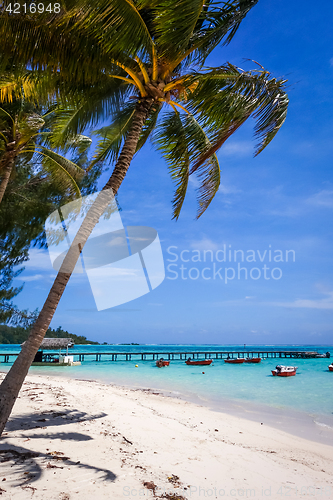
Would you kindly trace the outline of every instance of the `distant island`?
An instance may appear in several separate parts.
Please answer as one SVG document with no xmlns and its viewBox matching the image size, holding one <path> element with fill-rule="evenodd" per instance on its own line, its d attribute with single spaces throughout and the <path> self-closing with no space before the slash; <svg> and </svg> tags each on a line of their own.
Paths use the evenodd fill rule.
<svg viewBox="0 0 333 500">
<path fill-rule="evenodd" d="M 25 328 L 18 326 L 15 327 L 2 324 L 0 324 L 0 344 L 21 344 L 28 339 L 29 332 L 29 328 Z M 46 333 L 45 337 L 60 338 L 72 338 L 75 344 L 90 344 L 99 345 L 99 342 L 90 341 L 84 336 L 79 336 L 68 332 L 62 329 L 62 327 L 59 327 L 56 329 L 49 328 Z"/>
</svg>

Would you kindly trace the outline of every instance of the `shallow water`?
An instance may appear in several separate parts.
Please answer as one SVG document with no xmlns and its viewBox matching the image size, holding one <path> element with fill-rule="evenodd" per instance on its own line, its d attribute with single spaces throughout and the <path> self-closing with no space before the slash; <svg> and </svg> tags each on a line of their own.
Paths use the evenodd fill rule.
<svg viewBox="0 0 333 500">
<path fill-rule="evenodd" d="M 87 357 L 81 366 L 65 367 L 31 367 L 30 372 L 35 373 L 62 376 L 81 379 L 92 379 L 114 384 L 140 388 L 152 388 L 191 400 L 218 410 L 226 411 L 257 420 L 263 412 L 272 423 L 283 422 L 286 426 L 286 419 L 296 427 L 303 416 L 320 433 L 331 431 L 333 440 L 333 372 L 329 372 L 328 366 L 332 361 L 326 358 L 310 359 L 264 359 L 258 364 L 248 364 L 230 365 L 221 360 L 214 360 L 211 366 L 187 366 L 184 361 L 171 360 L 170 366 L 160 369 L 156 367 L 154 361 L 95 361 Z M 244 350 L 244 346 L 143 346 L 75 346 L 72 354 L 83 352 L 162 352 L 180 352 L 200 350 L 208 353 L 212 350 Z M 247 350 L 315 350 L 319 352 L 333 351 L 331 346 L 247 346 Z M 298 366 L 297 376 L 285 378 L 271 376 L 271 371 L 278 363 Z M 0 346 L 0 352 L 17 352 L 18 346 Z M 7 370 L 11 365 L 1 363 L 0 369 Z"/>
</svg>

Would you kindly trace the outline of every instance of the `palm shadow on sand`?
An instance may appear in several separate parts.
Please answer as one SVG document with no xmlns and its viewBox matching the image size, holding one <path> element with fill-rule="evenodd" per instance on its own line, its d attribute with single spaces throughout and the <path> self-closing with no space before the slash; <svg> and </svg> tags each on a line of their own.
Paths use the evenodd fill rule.
<svg viewBox="0 0 333 500">
<path fill-rule="evenodd" d="M 89 472 L 96 473 L 96 478 L 103 481 L 109 481 L 114 482 L 117 477 L 113 472 L 107 469 L 97 467 L 79 462 L 74 461 L 58 452 L 45 453 L 41 452 L 37 453 L 26 448 L 12 445 L 4 442 L 0 446 L 0 462 L 3 476 L 6 477 L 4 465 L 7 465 L 7 470 L 11 477 L 10 481 L 17 486 L 22 486 L 30 484 L 39 480 L 43 474 L 44 469 L 51 469 L 75 467 L 75 470 L 83 470 L 85 474 Z"/>
<path fill-rule="evenodd" d="M 0 461 L 3 477 L 6 474 L 11 477 L 11 482 L 18 486 L 25 487 L 29 487 L 28 485 L 39 480 L 45 469 L 53 468 L 52 469 L 73 467 L 77 470 L 84 471 L 85 474 L 89 472 L 96 473 L 96 479 L 106 481 L 114 482 L 117 476 L 110 470 L 93 466 L 72 460 L 61 452 L 53 452 L 47 453 L 31 451 L 27 448 L 10 444 L 11 433 L 15 431 L 15 438 L 40 439 L 46 438 L 49 439 L 79 441 L 91 441 L 93 438 L 87 434 L 83 434 L 75 432 L 62 432 L 30 434 L 24 434 L 25 431 L 37 428 L 43 428 L 55 427 L 76 422 L 87 422 L 108 416 L 104 413 L 92 415 L 76 410 L 65 410 L 60 412 L 50 411 L 40 413 L 26 414 L 12 417 L 7 424 L 0 448 Z M 17 431 L 23 431 L 19 437 Z"/>
<path fill-rule="evenodd" d="M 52 411 L 54 410 L 40 412 L 36 413 L 20 415 L 11 417 L 6 426 L 5 432 L 12 432 L 21 430 L 25 431 L 37 428 L 51 427 L 63 425 L 71 423 L 86 422 L 106 417 L 107 413 L 101 413 L 92 415 L 78 410 L 71 410 L 65 409 L 62 411 Z"/>
</svg>

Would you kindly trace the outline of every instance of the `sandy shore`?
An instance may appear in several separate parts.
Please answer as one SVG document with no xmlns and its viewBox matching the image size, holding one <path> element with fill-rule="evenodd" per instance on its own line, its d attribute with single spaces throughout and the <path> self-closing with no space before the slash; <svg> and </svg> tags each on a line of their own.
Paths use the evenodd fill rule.
<svg viewBox="0 0 333 500">
<path fill-rule="evenodd" d="M 255 422 L 212 411 L 207 408 L 181 400 L 167 397 L 154 392 L 120 388 L 95 382 L 33 375 L 28 377 L 0 445 L 0 496 L 5 499 L 42 500 L 154 498 L 179 499 L 223 498 L 288 499 L 308 498 L 333 499 L 333 448 L 284 433 L 261 422 Z"/>
</svg>

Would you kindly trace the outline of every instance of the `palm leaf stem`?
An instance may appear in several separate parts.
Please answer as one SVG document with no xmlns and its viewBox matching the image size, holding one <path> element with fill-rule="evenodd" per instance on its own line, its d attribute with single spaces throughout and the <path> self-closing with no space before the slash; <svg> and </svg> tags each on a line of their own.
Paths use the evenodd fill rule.
<svg viewBox="0 0 333 500">
<path fill-rule="evenodd" d="M 177 115 L 179 114 L 179 113 L 176 107 L 173 103 L 174 102 L 170 102 L 170 100 L 168 103 L 172 108 Z"/>
<path fill-rule="evenodd" d="M 170 101 L 165 100 L 163 100 L 169 104 L 171 104 L 175 106 L 180 108 L 188 114 L 191 115 L 191 114 L 185 107 L 180 104 L 175 102 L 176 101 L 168 100 Z"/>
<path fill-rule="evenodd" d="M 129 84 L 133 84 L 133 85 L 137 86 L 134 80 L 133 80 L 129 78 L 124 77 L 116 75 L 107 75 L 111 78 L 119 79 L 124 81 Z"/>
<path fill-rule="evenodd" d="M 137 62 L 141 70 L 145 83 L 146 84 L 148 84 L 150 81 L 149 77 L 143 62 L 140 60 L 138 56 L 136 56 L 135 59 Z"/>
<path fill-rule="evenodd" d="M 158 61 L 156 49 L 155 45 L 153 43 L 152 50 L 153 67 L 152 70 L 152 80 L 155 81 L 157 80 L 158 76 Z"/>
<path fill-rule="evenodd" d="M 182 77 L 167 84 L 163 89 L 164 92 L 171 90 L 179 85 L 180 85 L 187 79 L 183 77 Z"/>
<path fill-rule="evenodd" d="M 143 85 L 138 76 L 134 71 L 126 66 L 120 62 L 116 60 L 112 59 L 111 62 L 116 65 L 118 66 L 128 73 L 128 74 L 134 81 L 136 85 L 139 89 L 142 97 L 146 97 L 147 96 L 147 92 L 145 90 Z"/>
<path fill-rule="evenodd" d="M 0 108 L 1 113 L 2 112 L 10 118 L 13 124 L 13 127 L 15 127 L 15 122 L 12 116 L 2 108 Z M 13 129 L 14 131 L 14 128 Z"/>
<path fill-rule="evenodd" d="M 3 139 L 5 143 L 6 145 L 7 143 L 8 142 L 6 138 L 2 132 L 0 132 L 0 135 Z"/>
<path fill-rule="evenodd" d="M 199 159 L 193 166 L 190 172 L 190 176 L 191 175 L 209 158 L 220 149 L 220 148 L 226 141 L 246 120 L 250 115 L 247 115 L 246 117 L 241 120 L 237 123 L 232 124 L 229 128 L 227 133 L 223 134 L 219 140 L 217 140 L 215 144 L 205 153 Z"/>
</svg>

